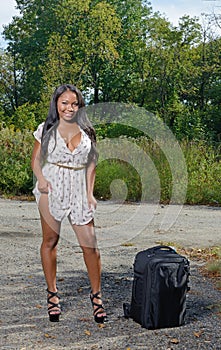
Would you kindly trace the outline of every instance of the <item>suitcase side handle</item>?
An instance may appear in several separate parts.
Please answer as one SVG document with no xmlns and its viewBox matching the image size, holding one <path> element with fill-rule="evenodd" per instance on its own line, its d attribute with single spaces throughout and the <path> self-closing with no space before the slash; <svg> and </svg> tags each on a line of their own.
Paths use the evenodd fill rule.
<svg viewBox="0 0 221 350">
<path fill-rule="evenodd" d="M 176 250 L 173 248 L 169 246 L 163 245 L 158 245 L 160 246 L 156 246 L 152 248 L 155 253 L 155 251 L 159 251 L 166 252 L 164 251 L 169 252 L 167 251 L 171 252 L 176 253 Z"/>
</svg>

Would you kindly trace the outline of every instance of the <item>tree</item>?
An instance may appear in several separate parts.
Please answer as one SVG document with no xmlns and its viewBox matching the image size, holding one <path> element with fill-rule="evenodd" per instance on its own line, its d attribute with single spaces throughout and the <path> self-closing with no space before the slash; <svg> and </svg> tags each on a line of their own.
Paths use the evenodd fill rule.
<svg viewBox="0 0 221 350">
<path fill-rule="evenodd" d="M 121 18 L 121 30 L 117 45 L 118 57 L 114 62 L 113 66 L 107 66 L 104 73 L 103 78 L 104 81 L 102 93 L 103 97 L 103 101 L 130 102 L 135 102 L 142 105 L 142 101 L 137 99 L 140 91 L 142 95 L 141 87 L 142 82 L 145 78 L 146 70 L 146 57 L 147 53 L 146 46 L 146 40 L 147 24 L 151 14 L 151 6 L 145 1 L 135 0 L 121 1 L 109 1 L 114 5 L 119 18 Z"/>
<path fill-rule="evenodd" d="M 18 93 L 17 84 L 18 84 L 17 80 L 15 64 L 15 57 L 14 57 L 8 53 L 2 53 L 0 56 L 0 102 L 1 108 L 4 112 L 8 116 L 12 115 L 18 105 Z"/>
<path fill-rule="evenodd" d="M 77 9 L 76 2 L 68 0 L 59 5 L 56 11 L 57 19 L 63 29 L 61 33 L 53 33 L 49 40 L 47 48 L 48 54 L 48 61 L 44 70 L 44 80 L 49 82 L 60 81 L 69 81 L 73 82 L 83 89 L 94 89 L 94 96 L 93 100 L 95 103 L 99 102 L 99 92 L 102 88 L 102 73 L 107 65 L 111 65 L 118 56 L 116 46 L 119 30 L 120 32 L 120 21 L 115 12 L 114 8 L 104 1 L 98 2 L 91 1 L 86 4 L 83 0 L 81 5 L 78 0 Z M 75 14 L 74 17 L 70 17 L 70 10 Z M 56 72 L 60 73 L 56 77 Z"/>
<path fill-rule="evenodd" d="M 89 103 L 108 102 L 127 102 L 141 106 L 159 115 L 179 137 L 197 138 L 208 136 L 218 139 L 220 131 L 220 38 L 214 36 L 199 23 L 198 19 L 185 16 L 181 18 L 176 28 L 170 22 L 158 13 L 153 13 L 149 2 L 140 0 L 60 0 L 17 0 L 17 6 L 21 16 L 13 18 L 12 23 L 5 27 L 4 34 L 9 43 L 6 53 L 8 57 L 3 58 L 0 80 L 0 96 L 5 113 L 13 114 L 14 110 L 28 102 L 32 105 L 38 102 L 39 110 L 43 110 L 45 104 L 55 87 L 64 82 L 74 83 L 84 92 Z"/>
<path fill-rule="evenodd" d="M 28 101 L 32 103 L 40 100 L 43 86 L 41 66 L 45 64 L 47 57 L 45 50 L 49 39 L 52 32 L 56 32 L 58 28 L 56 18 L 54 15 L 54 9 L 57 4 L 57 0 L 16 0 L 18 9 L 20 10 L 20 16 L 14 17 L 11 23 L 5 27 L 4 32 L 5 39 L 9 41 L 8 50 L 15 59 L 15 70 L 21 81 L 21 87 L 16 89 L 19 96 L 18 104 L 20 105 Z"/>
</svg>

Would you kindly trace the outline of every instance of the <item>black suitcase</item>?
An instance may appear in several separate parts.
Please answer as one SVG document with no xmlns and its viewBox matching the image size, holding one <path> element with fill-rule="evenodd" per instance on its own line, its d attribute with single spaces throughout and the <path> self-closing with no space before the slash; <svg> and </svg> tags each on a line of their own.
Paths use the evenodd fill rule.
<svg viewBox="0 0 221 350">
<path fill-rule="evenodd" d="M 173 248 L 166 246 L 157 246 L 140 252 L 135 256 L 134 267 L 134 274 L 131 304 L 124 303 L 124 316 L 132 318 L 135 322 L 139 323 L 142 327 L 149 329 L 153 329 L 182 326 L 185 322 L 186 306 L 186 295 L 189 288 L 188 284 L 190 272 L 189 261 L 184 257 L 178 254 Z"/>
</svg>

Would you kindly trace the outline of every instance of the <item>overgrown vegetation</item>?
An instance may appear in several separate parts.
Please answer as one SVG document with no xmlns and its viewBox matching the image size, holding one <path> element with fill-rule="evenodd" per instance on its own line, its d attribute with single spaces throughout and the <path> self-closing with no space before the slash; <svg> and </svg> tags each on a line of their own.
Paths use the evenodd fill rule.
<svg viewBox="0 0 221 350">
<path fill-rule="evenodd" d="M 1 127 L 0 132 L 0 165 L 1 163 L 0 172 L 0 189 L 1 193 L 5 194 L 16 195 L 25 193 L 30 194 L 32 187 L 33 183 L 32 170 L 30 166 L 31 152 L 33 144 L 33 139 L 32 132 L 27 130 L 16 130 L 13 125 L 10 127 Z"/>
<path fill-rule="evenodd" d="M 158 116 L 170 129 L 179 141 L 185 157 L 188 171 L 188 185 L 185 203 L 221 205 L 220 187 L 221 171 L 220 159 L 221 115 L 220 103 L 221 59 L 221 38 L 215 33 L 212 15 L 204 18 L 206 25 L 202 26 L 197 18 L 183 16 L 176 27 L 159 13 L 154 13 L 149 1 L 131 0 L 124 2 L 116 0 L 63 0 L 59 2 L 52 0 L 16 0 L 19 17 L 13 17 L 12 21 L 4 30 L 4 35 L 8 42 L 8 47 L 0 53 L 0 115 L 2 124 L 0 140 L 1 144 L 0 157 L 1 164 L 0 175 L 0 190 L 2 194 L 31 194 L 32 176 L 30 165 L 30 155 L 33 141 L 31 133 L 47 114 L 49 100 L 54 87 L 62 83 L 74 83 L 82 90 L 89 105 L 110 102 L 122 103 L 140 107 Z M 126 137 L 149 156 L 155 167 L 146 168 L 139 165 L 137 169 L 133 167 L 139 160 L 136 153 L 131 152 L 131 163 L 121 159 L 103 159 L 98 166 L 95 193 L 99 199 L 118 198 L 135 201 L 159 199 L 163 202 L 170 202 L 173 185 L 170 166 L 162 149 L 145 137 L 140 131 L 126 127 L 126 133 L 117 125 L 97 129 L 99 137 Z"/>
<path fill-rule="evenodd" d="M 170 166 L 165 156 L 160 148 L 153 142 L 143 136 L 137 139 L 129 138 L 129 141 L 124 148 L 125 153 L 130 152 L 130 163 L 119 159 L 108 159 L 100 160 L 97 167 L 97 173 L 95 187 L 95 194 L 98 199 L 114 199 L 132 201 L 153 201 L 160 200 L 161 202 L 168 203 L 171 197 L 172 181 Z M 2 194 L 8 195 L 31 194 L 33 183 L 33 177 L 30 162 L 33 140 L 32 130 L 24 129 L 21 130 L 12 125 L 8 127 L 1 126 L 0 135 L 0 161 L 1 165 L 0 172 L 0 190 Z M 200 204 L 221 205 L 221 194 L 220 190 L 221 182 L 221 170 L 220 151 L 211 146 L 203 142 L 195 142 L 189 143 L 181 140 L 180 144 L 186 159 L 188 174 L 188 184 L 186 196 L 186 203 L 191 204 Z M 151 167 L 147 168 L 138 157 L 137 149 L 132 153 L 130 145 L 133 141 L 139 147 L 138 150 L 144 151 L 151 160 Z M 109 148 L 109 139 L 104 140 Z M 125 136 L 122 138 L 128 140 Z"/>
</svg>

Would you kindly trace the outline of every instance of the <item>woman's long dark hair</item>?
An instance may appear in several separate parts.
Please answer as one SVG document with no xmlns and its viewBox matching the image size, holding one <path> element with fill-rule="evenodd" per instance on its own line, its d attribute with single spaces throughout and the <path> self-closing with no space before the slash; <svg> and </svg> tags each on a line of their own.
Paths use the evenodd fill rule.
<svg viewBox="0 0 221 350">
<path fill-rule="evenodd" d="M 66 91 L 70 91 L 76 94 L 78 102 L 78 110 L 75 117 L 75 120 L 80 127 L 84 130 L 91 140 L 91 150 L 88 156 L 88 165 L 92 161 L 97 161 L 98 155 L 96 148 L 96 136 L 95 131 L 92 125 L 87 116 L 86 112 L 85 103 L 80 90 L 75 86 L 71 84 L 65 84 L 56 88 L 52 97 L 49 109 L 48 115 L 45 122 L 43 129 L 41 141 L 41 152 L 42 160 L 45 161 L 48 151 L 48 145 L 51 135 L 53 135 L 56 143 L 56 130 L 59 124 L 59 117 L 57 107 L 57 102 L 59 97 Z"/>
</svg>

